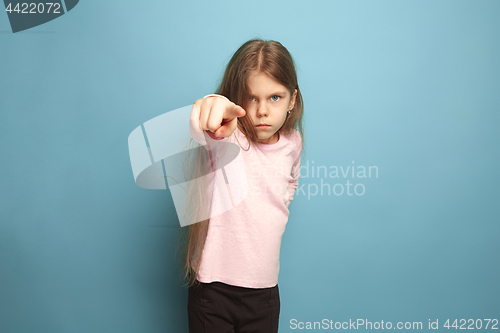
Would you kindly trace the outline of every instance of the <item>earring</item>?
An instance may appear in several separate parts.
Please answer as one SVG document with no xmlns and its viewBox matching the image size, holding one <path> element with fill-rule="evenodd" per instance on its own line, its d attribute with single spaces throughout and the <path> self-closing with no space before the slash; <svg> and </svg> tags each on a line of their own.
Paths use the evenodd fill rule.
<svg viewBox="0 0 500 333">
<path fill-rule="evenodd" d="M 291 110 L 287 110 L 289 111 L 286 113 L 290 114 Z"/>
</svg>

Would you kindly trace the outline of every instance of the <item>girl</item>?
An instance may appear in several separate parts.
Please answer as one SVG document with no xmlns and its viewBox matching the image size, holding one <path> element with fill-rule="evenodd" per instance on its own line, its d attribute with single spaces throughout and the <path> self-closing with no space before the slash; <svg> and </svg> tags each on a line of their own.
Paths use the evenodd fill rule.
<svg viewBox="0 0 500 333">
<path fill-rule="evenodd" d="M 292 58 L 286 48 L 278 42 L 255 39 L 245 43 L 238 49 L 229 62 L 216 94 L 207 96 L 195 102 L 191 111 L 190 128 L 194 140 L 201 144 L 209 145 L 219 141 L 238 144 L 241 149 L 248 186 L 248 193 L 244 200 L 225 213 L 188 226 L 184 278 L 188 280 L 188 305 L 189 333 L 251 333 L 273 333 L 278 331 L 280 301 L 278 285 L 279 259 L 281 240 L 289 215 L 288 208 L 298 184 L 303 131 L 302 126 L 303 103 Z"/>
</svg>

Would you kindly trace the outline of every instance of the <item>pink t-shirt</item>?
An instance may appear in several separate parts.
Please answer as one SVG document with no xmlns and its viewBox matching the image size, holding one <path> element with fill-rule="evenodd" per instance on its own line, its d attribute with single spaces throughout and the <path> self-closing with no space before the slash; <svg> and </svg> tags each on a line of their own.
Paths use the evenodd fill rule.
<svg viewBox="0 0 500 333">
<path fill-rule="evenodd" d="M 297 129 L 289 136 L 280 135 L 278 142 L 271 144 L 259 144 L 250 147 L 246 138 L 237 127 L 233 134 L 228 138 L 215 138 L 211 132 L 205 131 L 213 141 L 234 143 L 245 149 L 240 149 L 243 158 L 247 181 L 248 192 L 246 197 L 233 208 L 220 215 L 211 218 L 209 224 L 197 279 L 206 283 L 217 281 L 236 286 L 251 288 L 268 288 L 277 285 L 280 265 L 279 258 L 282 237 L 288 220 L 289 212 L 288 207 L 298 186 L 301 146 L 301 138 Z M 193 130 L 190 126 L 193 139 L 204 146 L 206 142 L 202 132 Z"/>
</svg>

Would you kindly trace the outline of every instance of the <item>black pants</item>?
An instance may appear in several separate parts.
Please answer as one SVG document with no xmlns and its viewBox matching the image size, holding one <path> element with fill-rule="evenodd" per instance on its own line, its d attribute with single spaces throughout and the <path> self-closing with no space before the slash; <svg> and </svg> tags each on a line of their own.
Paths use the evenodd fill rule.
<svg viewBox="0 0 500 333">
<path fill-rule="evenodd" d="M 189 332 L 194 333 L 278 333 L 280 307 L 280 301 L 278 285 L 270 288 L 258 289 L 234 286 L 219 282 L 202 283 L 198 286 L 190 287 L 188 293 L 188 306 Z"/>
</svg>

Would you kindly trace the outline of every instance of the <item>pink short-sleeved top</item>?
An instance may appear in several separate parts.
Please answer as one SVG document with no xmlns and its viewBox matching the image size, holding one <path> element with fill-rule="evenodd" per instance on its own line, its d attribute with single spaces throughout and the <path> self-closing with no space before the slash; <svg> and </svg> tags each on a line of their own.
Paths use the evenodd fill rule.
<svg viewBox="0 0 500 333">
<path fill-rule="evenodd" d="M 217 281 L 236 286 L 251 288 L 268 288 L 277 285 L 280 265 L 279 258 L 282 237 L 288 220 L 289 212 L 288 207 L 293 198 L 299 179 L 300 156 L 302 149 L 301 137 L 297 130 L 287 136 L 280 134 L 278 142 L 271 144 L 258 144 L 250 147 L 245 135 L 237 128 L 229 138 L 215 138 L 211 132 L 205 131 L 210 137 L 204 136 L 201 130 L 196 131 L 190 126 L 193 139 L 204 146 L 207 140 L 222 141 L 238 144 L 243 158 L 247 180 L 248 193 L 244 200 L 225 213 L 211 218 L 209 224 L 197 277 L 198 281 L 207 283 Z"/>
</svg>

